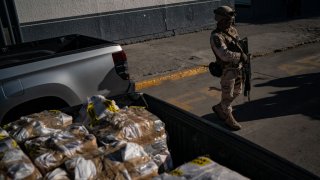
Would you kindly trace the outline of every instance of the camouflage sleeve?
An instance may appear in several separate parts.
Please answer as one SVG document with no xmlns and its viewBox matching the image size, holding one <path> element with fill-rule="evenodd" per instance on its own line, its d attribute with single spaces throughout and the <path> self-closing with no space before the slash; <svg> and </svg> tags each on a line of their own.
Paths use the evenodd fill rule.
<svg viewBox="0 0 320 180">
<path fill-rule="evenodd" d="M 241 40 L 240 39 L 238 32 L 236 28 L 232 27 L 233 32 L 234 30 L 235 37 L 237 40 Z"/>
<path fill-rule="evenodd" d="M 237 52 L 235 52 L 228 50 L 226 45 L 225 42 L 222 37 L 221 37 L 217 34 L 213 34 L 210 39 L 210 41 L 211 47 L 213 51 L 222 61 L 227 62 L 231 62 L 237 64 L 239 63 L 240 59 L 241 53 Z"/>
</svg>

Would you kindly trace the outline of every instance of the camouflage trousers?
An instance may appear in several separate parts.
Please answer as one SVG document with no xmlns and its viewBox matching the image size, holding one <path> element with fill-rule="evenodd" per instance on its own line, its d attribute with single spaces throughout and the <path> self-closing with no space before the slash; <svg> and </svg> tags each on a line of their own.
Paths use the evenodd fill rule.
<svg viewBox="0 0 320 180">
<path fill-rule="evenodd" d="M 220 102 L 223 112 L 227 114 L 232 112 L 232 107 L 231 105 L 232 103 L 235 99 L 237 97 L 241 94 L 243 86 L 243 83 L 241 69 L 232 68 L 228 68 L 223 70 L 223 73 L 221 77 L 221 82 L 220 80 L 222 94 L 221 95 L 221 102 Z"/>
</svg>

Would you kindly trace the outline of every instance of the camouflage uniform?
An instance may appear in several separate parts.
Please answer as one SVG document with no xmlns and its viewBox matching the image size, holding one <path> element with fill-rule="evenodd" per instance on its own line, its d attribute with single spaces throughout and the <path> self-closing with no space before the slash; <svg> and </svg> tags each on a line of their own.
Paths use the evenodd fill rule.
<svg viewBox="0 0 320 180">
<path fill-rule="evenodd" d="M 241 52 L 239 48 L 237 48 L 236 41 L 240 39 L 236 29 L 232 26 L 227 29 L 223 31 L 218 29 L 218 28 L 211 33 L 210 41 L 211 47 L 216 57 L 217 62 L 222 65 L 223 71 L 220 82 L 221 86 L 222 93 L 221 98 L 221 102 L 217 105 L 212 108 L 217 113 L 220 118 L 225 120 L 228 125 L 235 129 L 240 129 L 241 127 L 239 123 L 237 123 L 232 114 L 232 108 L 231 104 L 235 98 L 241 94 L 243 85 L 242 74 Z"/>
</svg>

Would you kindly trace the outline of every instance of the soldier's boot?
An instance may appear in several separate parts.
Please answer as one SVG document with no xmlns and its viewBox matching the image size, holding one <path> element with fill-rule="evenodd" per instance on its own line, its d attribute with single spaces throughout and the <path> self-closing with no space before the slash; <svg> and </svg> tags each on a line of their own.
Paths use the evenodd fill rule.
<svg viewBox="0 0 320 180">
<path fill-rule="evenodd" d="M 212 109 L 218 117 L 219 119 L 225 121 L 227 117 L 225 113 L 223 111 L 220 103 L 212 107 Z"/>
<path fill-rule="evenodd" d="M 231 112 L 226 115 L 227 116 L 225 122 L 228 126 L 234 130 L 239 130 L 241 129 L 241 125 L 236 121 Z"/>
</svg>

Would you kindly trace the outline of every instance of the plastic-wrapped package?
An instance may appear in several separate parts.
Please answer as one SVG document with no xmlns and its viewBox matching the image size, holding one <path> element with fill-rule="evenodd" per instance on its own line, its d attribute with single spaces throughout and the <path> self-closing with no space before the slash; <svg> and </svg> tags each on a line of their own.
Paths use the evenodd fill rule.
<svg viewBox="0 0 320 180">
<path fill-rule="evenodd" d="M 139 179 L 143 178 L 148 179 L 154 177 L 158 175 L 158 167 L 153 161 L 147 154 L 140 145 L 133 143 L 129 143 L 122 141 L 112 148 L 107 149 L 104 147 L 99 148 L 99 150 L 89 152 L 72 158 L 64 162 L 64 164 L 72 180 L 73 179 Z"/>
<path fill-rule="evenodd" d="M 126 161 L 137 158 L 148 156 L 148 154 L 144 151 L 143 147 L 138 144 L 129 142 L 121 141 L 117 146 L 112 149 L 109 149 L 107 153 L 108 153 L 107 156 L 110 160 L 115 161 L 123 162 Z"/>
<path fill-rule="evenodd" d="M 106 168 L 107 177 L 111 179 L 149 179 L 158 175 L 158 167 L 152 159 L 148 155 L 140 145 L 133 143 L 121 142 L 114 148 L 112 152 L 106 155 L 103 160 L 104 167 Z"/>
<path fill-rule="evenodd" d="M 130 141 L 155 132 L 154 131 L 161 133 L 161 131 L 164 131 L 164 128 L 161 129 L 161 121 L 154 115 L 149 112 L 143 108 L 126 108 L 120 109 L 115 103 L 115 101 L 106 99 L 102 96 L 98 95 L 99 96 L 93 96 L 88 99 L 87 103 L 83 105 L 79 113 L 79 117 L 77 121 L 86 125 L 90 130 L 95 131 L 99 131 L 108 133 L 113 135 L 116 139 L 121 140 L 126 140 Z"/>
<path fill-rule="evenodd" d="M 34 159 L 34 163 L 38 168 L 41 172 L 43 174 L 45 174 L 61 165 L 65 160 L 66 159 L 65 156 L 61 153 L 53 151 L 50 151 L 46 153 L 40 155 Z"/>
<path fill-rule="evenodd" d="M 62 180 L 67 179 L 87 179 L 85 180 L 94 179 L 107 179 L 104 173 L 105 173 L 102 161 L 103 156 L 103 152 L 102 152 L 95 150 L 94 151 L 88 152 L 84 154 L 78 155 L 65 161 L 64 164 L 65 170 L 61 168 L 57 168 L 53 171 L 50 172 L 46 174 L 45 179 L 59 180 L 62 179 Z"/>
<path fill-rule="evenodd" d="M 47 141 L 50 137 L 51 136 L 46 136 L 44 137 L 40 137 L 30 140 L 29 140 L 24 143 L 25 149 L 26 149 L 28 154 L 33 161 L 38 155 L 43 154 L 50 152 L 50 150 L 48 148 Z"/>
<path fill-rule="evenodd" d="M 26 141 L 25 146 L 30 156 L 33 160 L 35 164 L 43 174 L 53 170 L 62 164 L 67 160 L 81 154 L 86 153 L 98 149 L 95 136 L 89 134 L 84 126 L 77 125 L 73 125 L 69 126 L 66 131 L 62 131 L 58 133 L 52 134 L 46 137 L 41 137 Z"/>
<path fill-rule="evenodd" d="M 172 169 L 173 168 L 173 164 L 170 152 L 169 151 L 167 145 L 167 138 L 166 134 L 164 134 L 160 137 L 156 137 L 155 136 L 154 141 L 149 141 L 152 143 L 146 143 L 142 144 L 144 148 L 144 149 L 153 160 L 158 166 L 159 168 L 159 172 L 164 172 Z"/>
<path fill-rule="evenodd" d="M 43 178 L 39 171 L 34 165 L 30 159 L 24 153 L 13 139 L 8 136 L 8 133 L 1 129 L 0 130 L 0 178 L 3 179 L 35 179 L 39 179 Z"/>
<path fill-rule="evenodd" d="M 49 111 L 43 111 L 39 113 L 35 113 L 30 115 L 21 117 L 20 119 L 9 124 L 5 126 L 5 130 L 7 130 L 10 135 L 19 143 L 21 143 L 25 141 L 26 140 L 37 137 L 44 136 L 55 133 L 61 131 L 60 129 L 64 128 L 72 123 L 72 117 L 66 114 L 56 110 L 53 110 Z"/>
<path fill-rule="evenodd" d="M 70 180 L 70 177 L 69 179 L 68 174 L 64 169 L 60 168 L 56 168 L 56 169 L 52 171 L 47 173 L 44 178 L 44 180 Z"/>
<path fill-rule="evenodd" d="M 77 122 L 81 122 L 82 123 L 88 127 L 92 128 L 92 127 L 96 126 L 101 123 L 99 120 L 112 118 L 114 114 L 115 111 L 116 113 L 119 109 L 120 108 L 116 105 L 115 101 L 106 99 L 104 96 L 100 95 L 96 95 L 91 97 L 87 99 L 87 101 L 82 107 L 80 110 L 78 119 L 76 119 Z"/>
<path fill-rule="evenodd" d="M 6 171 L 6 176 L 11 179 L 31 179 L 29 180 L 36 179 L 40 179 L 43 177 L 42 176 L 38 170 L 33 164 L 28 157 L 29 156 L 26 156 L 22 150 L 18 149 L 12 149 L 10 150 L 5 152 L 1 158 L 1 162 L 0 162 L 4 167 L 4 171 Z"/>
<path fill-rule="evenodd" d="M 7 131 L 1 128 L 0 129 L 0 140 L 5 139 L 3 138 L 9 137 L 9 135 Z"/>
<path fill-rule="evenodd" d="M 96 149 L 99 147 L 97 145 L 95 136 L 91 134 L 86 135 L 82 137 L 77 137 L 72 134 L 72 133 L 64 131 L 64 132 L 57 134 L 56 134 L 47 141 L 49 145 L 50 148 L 62 154 L 67 157 L 73 157 L 77 154 L 90 151 L 91 150 Z"/>
<path fill-rule="evenodd" d="M 75 123 L 74 123 L 70 125 L 66 128 L 65 132 L 66 131 L 67 131 L 77 136 L 81 136 L 79 137 L 84 136 L 90 134 L 86 127 L 81 124 Z"/>
<path fill-rule="evenodd" d="M 217 163 L 206 157 L 199 157 L 187 163 L 182 165 L 171 172 L 170 171 L 170 175 L 160 175 L 160 176 L 153 179 L 157 179 L 166 180 L 172 179 L 172 176 L 180 177 L 184 179 L 192 180 L 201 179 L 210 179 L 214 180 L 217 179 L 238 180 L 245 180 L 249 179 L 245 177 L 240 174 L 225 167 Z"/>
<path fill-rule="evenodd" d="M 110 120 L 109 120 L 113 127 L 116 127 L 121 130 L 120 133 L 121 131 L 123 137 L 121 138 L 131 141 L 136 141 L 134 140 L 141 141 L 152 141 L 154 136 L 155 137 L 160 136 L 164 134 L 165 133 L 164 129 L 164 125 L 159 119 L 159 118 L 149 112 L 144 108 L 140 107 L 132 107 L 128 108 L 124 108 L 120 110 L 122 111 L 117 112 L 115 116 Z M 123 122 L 121 123 L 118 122 Z"/>
<path fill-rule="evenodd" d="M 116 180 L 121 179 L 131 180 L 131 176 L 129 174 L 128 170 L 125 168 L 124 163 L 119 162 L 115 161 L 111 161 L 110 159 L 106 158 L 104 159 L 103 160 L 103 165 L 105 168 L 105 174 L 107 178 L 111 180 Z"/>
<path fill-rule="evenodd" d="M 132 179 L 149 179 L 158 175 L 158 167 L 148 156 L 144 156 L 146 157 L 137 158 L 129 160 L 125 162 L 124 161 L 124 166 L 125 166 L 129 174 Z"/>
<path fill-rule="evenodd" d="M 64 166 L 72 179 L 109 179 L 106 175 L 106 171 L 103 165 L 103 160 L 104 156 L 106 153 L 105 148 L 100 148 L 78 155 L 65 161 Z"/>
<path fill-rule="evenodd" d="M 143 146 L 145 150 L 162 170 L 163 171 L 168 170 L 172 168 L 172 162 L 170 154 L 167 147 L 167 138 L 165 132 L 165 126 L 163 122 L 156 116 L 148 111 L 143 107 L 126 107 L 114 112 L 112 112 L 112 116 L 105 116 L 96 123 L 91 124 L 90 128 L 101 144 L 107 146 L 119 143 L 121 141 L 134 142 Z"/>
<path fill-rule="evenodd" d="M 73 179 L 88 179 L 86 180 L 93 179 L 91 180 L 97 179 L 97 178 L 102 171 L 102 169 L 97 169 L 97 165 L 95 164 L 93 160 L 89 159 L 85 159 L 84 157 L 79 156 L 66 161 L 65 164 L 65 165 L 68 170 L 68 172 L 72 172 Z M 101 168 L 103 167 L 101 166 L 100 166 Z"/>
<path fill-rule="evenodd" d="M 142 126 L 143 135 L 137 139 L 135 139 L 131 142 L 135 142 L 139 144 L 143 147 L 145 151 L 153 160 L 160 168 L 160 171 L 166 171 L 172 169 L 173 165 L 172 164 L 172 160 L 167 145 L 167 137 L 165 131 L 165 124 L 156 116 L 148 111 L 144 108 L 138 107 L 131 107 L 126 110 L 129 119 L 133 119 L 133 121 L 137 123 L 149 121 L 149 126 Z"/>
</svg>

